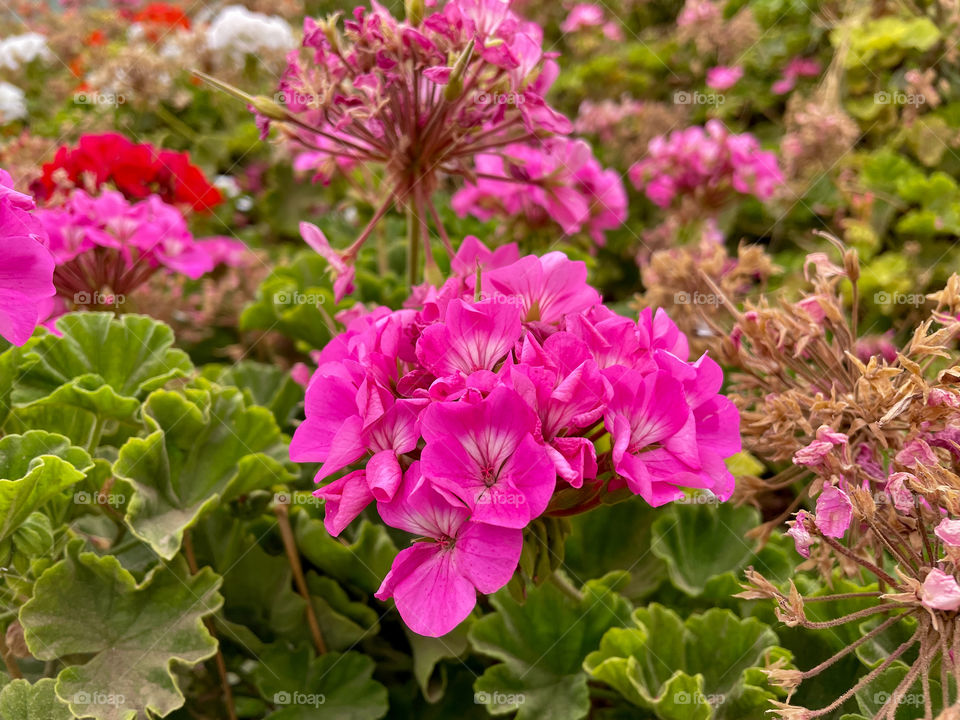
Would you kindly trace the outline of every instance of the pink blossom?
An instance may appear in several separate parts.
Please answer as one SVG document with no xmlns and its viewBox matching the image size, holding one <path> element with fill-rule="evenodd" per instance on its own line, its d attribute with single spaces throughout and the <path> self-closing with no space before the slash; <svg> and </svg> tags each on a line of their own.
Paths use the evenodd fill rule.
<svg viewBox="0 0 960 720">
<path fill-rule="evenodd" d="M 55 262 L 45 245 L 47 241 L 46 234 L 38 219 L 30 212 L 35 207 L 32 198 L 13 189 L 13 181 L 7 172 L 0 168 L 0 336 L 17 345 L 23 345 L 32 334 L 51 298 L 56 292 L 53 281 Z"/>
<path fill-rule="evenodd" d="M 818 529 L 827 537 L 840 538 L 846 533 L 852 518 L 852 505 L 845 492 L 832 485 L 826 485 L 817 499 L 815 522 Z"/>
<path fill-rule="evenodd" d="M 423 332 L 417 344 L 417 357 L 424 366 L 438 377 L 459 373 L 469 374 L 482 370 L 492 371 L 521 337 L 521 316 L 517 304 L 498 302 L 492 299 L 477 303 L 469 303 L 458 298 L 449 303 L 443 322 L 429 326 Z"/>
<path fill-rule="evenodd" d="M 497 216 L 522 216 L 534 226 L 556 223 L 569 235 L 586 229 L 597 244 L 604 244 L 604 231 L 617 228 L 625 221 L 627 214 L 627 196 L 619 176 L 615 170 L 602 168 L 587 144 L 581 140 L 554 138 L 532 144 L 512 144 L 503 148 L 502 152 L 481 154 L 476 157 L 477 172 L 483 174 L 474 182 L 469 182 L 452 197 L 451 205 L 460 216 L 472 214 L 484 220 Z"/>
<path fill-rule="evenodd" d="M 933 610 L 956 611 L 960 608 L 960 589 L 955 578 L 939 569 L 934 567 L 929 573 L 924 580 L 920 590 L 921 602 L 923 606 Z"/>
<path fill-rule="evenodd" d="M 769 199 L 783 180 L 775 154 L 761 150 L 758 141 L 748 133 L 738 135 L 729 133 L 719 121 L 710 119 L 704 127 L 694 126 L 652 139 L 649 143 L 647 157 L 632 166 L 629 171 L 630 178 L 637 188 L 644 190 L 650 200 L 661 207 L 668 207 L 678 195 L 709 195 L 710 207 L 716 207 L 718 196 L 732 199 L 737 195 L 753 195 L 762 200 Z"/>
<path fill-rule="evenodd" d="M 587 3 L 579 3 L 572 8 L 564 21 L 560 26 L 560 30 L 565 33 L 570 33 L 575 32 L 583 28 L 600 26 L 604 21 L 604 13 L 602 8 L 598 5 Z"/>
<path fill-rule="evenodd" d="M 781 78 L 772 85 L 771 90 L 776 94 L 785 94 L 795 87 L 797 79 L 804 77 L 817 77 L 821 71 L 821 65 L 815 58 L 807 58 L 795 57 L 790 60 L 784 69 Z"/>
<path fill-rule="evenodd" d="M 905 481 L 912 479 L 916 479 L 912 473 L 898 472 L 890 475 L 885 486 L 885 490 L 891 499 L 895 507 L 899 512 L 908 513 L 915 509 L 913 494 L 905 486 Z"/>
<path fill-rule="evenodd" d="M 915 438 L 906 443 L 903 448 L 899 451 L 895 457 L 897 462 L 907 467 L 914 468 L 917 464 L 924 465 L 934 465 L 938 464 L 937 458 L 930 446 L 927 442 L 919 438 Z"/>
<path fill-rule="evenodd" d="M 786 534 L 792 537 L 795 543 L 796 551 L 802 556 L 806 558 L 810 558 L 810 549 L 813 539 L 808 530 L 805 523 L 810 514 L 806 511 L 802 510 L 796 513 L 796 516 L 794 520 L 789 521 L 790 528 Z"/>
<path fill-rule="evenodd" d="M 522 530 L 480 522 L 463 507 L 450 504 L 447 499 L 419 476 L 420 463 L 413 463 L 405 476 L 402 486 L 392 502 L 378 504 L 378 510 L 385 523 L 427 539 L 399 552 L 375 596 L 381 600 L 392 597 L 403 620 L 412 631 L 425 636 L 438 637 L 451 631 L 468 616 L 476 605 L 476 592 L 493 593 L 508 583 L 518 564 L 523 542 Z"/>
<path fill-rule="evenodd" d="M 743 68 L 738 66 L 716 66 L 708 70 L 706 76 L 706 83 L 708 87 L 721 91 L 733 87 L 742 77 L 744 73 Z"/>
<path fill-rule="evenodd" d="M 960 520 L 945 518 L 944 517 L 935 529 L 935 535 L 947 545 L 960 548 Z"/>
<path fill-rule="evenodd" d="M 422 430 L 426 445 L 422 454 L 422 472 L 445 497 L 462 502 L 472 511 L 475 520 L 504 527 L 522 528 L 544 511 L 554 490 L 556 472 L 544 448 L 535 441 L 532 434 L 536 428 L 536 416 L 516 392 L 504 387 L 497 387 L 479 403 L 445 402 L 432 404 L 424 413 Z"/>
<path fill-rule="evenodd" d="M 301 221 L 300 226 L 301 234 L 305 242 L 322 257 L 328 262 L 330 271 L 334 279 L 334 290 L 335 300 L 338 304 L 346 295 L 352 293 L 354 289 L 354 279 L 355 271 L 352 263 L 348 262 L 341 253 L 332 248 L 321 230 L 311 223 Z"/>
</svg>

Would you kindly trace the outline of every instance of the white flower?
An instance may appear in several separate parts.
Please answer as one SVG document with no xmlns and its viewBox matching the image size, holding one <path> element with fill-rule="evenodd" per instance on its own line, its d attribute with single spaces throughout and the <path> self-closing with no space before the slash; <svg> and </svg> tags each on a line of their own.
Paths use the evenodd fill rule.
<svg viewBox="0 0 960 720">
<path fill-rule="evenodd" d="M 268 16 L 261 13 L 253 12 L 242 6 L 233 5 L 224 8 L 213 20 L 206 32 L 206 43 L 211 50 L 226 52 L 234 58 L 241 58 L 247 54 L 255 54 L 261 51 L 284 51 L 292 48 L 297 44 L 292 29 L 284 19 L 278 16 Z"/>
<path fill-rule="evenodd" d="M 36 59 L 51 60 L 53 56 L 47 45 L 45 36 L 32 32 L 6 38 L 0 41 L 0 67 L 16 70 Z"/>
<path fill-rule="evenodd" d="M 27 110 L 24 91 L 16 86 L 4 81 L 0 81 L 0 125 L 7 124 L 15 120 L 27 117 Z"/>
</svg>

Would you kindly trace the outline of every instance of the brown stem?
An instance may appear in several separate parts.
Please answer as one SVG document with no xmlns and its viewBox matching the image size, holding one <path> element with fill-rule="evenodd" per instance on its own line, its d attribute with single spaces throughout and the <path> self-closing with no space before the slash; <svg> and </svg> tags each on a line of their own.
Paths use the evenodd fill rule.
<svg viewBox="0 0 960 720">
<path fill-rule="evenodd" d="M 837 551 L 855 562 L 868 569 L 879 578 L 884 580 L 892 587 L 897 587 L 898 583 L 895 579 L 869 560 L 853 552 L 828 536 L 818 533 L 818 536 L 827 544 Z"/>
<path fill-rule="evenodd" d="M 11 678 L 19 679 L 24 677 L 12 653 L 6 643 L 5 638 L 5 633 L 0 633 L 0 654 Z"/>
<path fill-rule="evenodd" d="M 207 617 L 203 619 L 208 631 L 217 643 L 217 652 L 215 658 L 219 677 L 223 691 L 225 704 L 229 720 L 237 720 L 234 698 L 227 675 L 227 670 L 225 662 L 220 646 L 220 642 L 215 630 L 214 624 L 211 618 Z M 199 569 L 196 559 L 190 529 L 184 532 L 183 544 L 184 552 L 191 574 L 196 575 Z"/>
<path fill-rule="evenodd" d="M 310 629 L 313 641 L 318 655 L 325 655 L 327 650 L 311 600 L 303 572 L 299 554 L 289 518 L 289 506 L 285 503 L 279 502 L 274 505 L 274 511 L 277 517 L 285 550 L 298 591 L 305 600 L 308 625 Z"/>
</svg>

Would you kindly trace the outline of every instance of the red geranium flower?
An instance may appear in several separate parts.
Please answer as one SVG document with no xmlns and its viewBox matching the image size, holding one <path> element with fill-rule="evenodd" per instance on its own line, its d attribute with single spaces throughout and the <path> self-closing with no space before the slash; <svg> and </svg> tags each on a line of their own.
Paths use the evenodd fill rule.
<svg viewBox="0 0 960 720">
<path fill-rule="evenodd" d="M 166 202 L 198 211 L 208 211 L 223 202 L 223 195 L 208 180 L 201 169 L 191 163 L 188 153 L 159 149 L 148 143 L 135 143 L 117 133 L 82 135 L 75 149 L 64 146 L 59 148 L 53 161 L 44 165 L 42 175 L 31 188 L 37 199 L 48 200 L 61 188 L 81 187 L 88 190 L 94 190 L 110 184 L 130 200 L 143 199 L 154 192 Z"/>
</svg>

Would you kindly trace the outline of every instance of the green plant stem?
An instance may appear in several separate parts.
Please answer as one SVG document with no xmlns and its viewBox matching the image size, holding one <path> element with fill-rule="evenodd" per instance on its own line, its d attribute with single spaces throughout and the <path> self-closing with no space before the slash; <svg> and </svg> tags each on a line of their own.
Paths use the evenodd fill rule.
<svg viewBox="0 0 960 720">
<path fill-rule="evenodd" d="M 408 276 L 409 284 L 411 289 L 417 284 L 419 257 L 420 221 L 415 204 L 412 199 L 408 197 L 407 202 L 408 264 Z"/>
<path fill-rule="evenodd" d="M 294 535 L 289 518 L 289 506 L 284 503 L 277 503 L 274 507 L 274 511 L 277 517 L 286 554 L 293 573 L 294 580 L 299 592 L 306 602 L 307 621 L 318 655 L 323 655 L 328 651 L 311 601 L 309 590 L 306 584 Z"/>
<path fill-rule="evenodd" d="M 583 597 L 581 592 L 568 581 L 565 577 L 561 575 L 556 570 L 549 575 L 549 581 L 566 595 L 578 603 L 582 601 Z"/>
<path fill-rule="evenodd" d="M 216 633 L 214 624 L 211 618 L 204 618 L 204 623 L 212 637 L 217 641 L 217 650 L 215 659 L 224 697 L 224 702 L 229 720 L 237 720 L 234 697 L 229 682 L 225 661 L 220 646 L 219 638 Z M 199 569 L 196 559 L 192 541 L 192 535 L 189 529 L 184 533 L 183 548 L 191 574 L 196 575 Z"/>
</svg>

